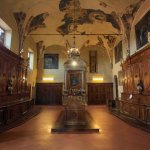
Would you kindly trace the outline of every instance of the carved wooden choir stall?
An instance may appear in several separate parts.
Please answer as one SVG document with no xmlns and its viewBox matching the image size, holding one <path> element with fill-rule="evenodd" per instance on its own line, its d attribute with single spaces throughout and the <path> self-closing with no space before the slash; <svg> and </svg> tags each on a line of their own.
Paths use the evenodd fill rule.
<svg viewBox="0 0 150 150">
<path fill-rule="evenodd" d="M 150 45 L 141 50 L 130 57 L 122 64 L 123 78 L 122 83 L 123 81 L 123 92 L 121 96 L 121 100 L 117 101 L 117 107 L 120 112 L 129 116 L 143 123 L 150 124 Z"/>
<path fill-rule="evenodd" d="M 32 107 L 34 103 L 33 102 L 30 98 L 30 86 L 27 86 L 27 67 L 24 63 L 23 59 L 9 50 L 4 47 L 5 46 L 0 45 L 0 128 L 9 124 L 14 121 L 15 121 L 23 116 L 29 112 L 29 111 Z"/>
</svg>

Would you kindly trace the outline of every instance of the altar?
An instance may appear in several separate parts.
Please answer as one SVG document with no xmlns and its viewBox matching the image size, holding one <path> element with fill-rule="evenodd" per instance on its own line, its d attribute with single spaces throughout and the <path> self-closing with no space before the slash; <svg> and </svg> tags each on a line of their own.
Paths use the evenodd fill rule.
<svg viewBox="0 0 150 150">
<path fill-rule="evenodd" d="M 85 97 L 81 96 L 68 96 L 64 98 L 64 103 L 63 101 L 64 109 L 64 113 L 65 111 L 64 118 L 64 124 L 67 125 L 86 125 L 86 116 L 85 118 L 86 108 L 85 110 L 86 104 Z"/>
<path fill-rule="evenodd" d="M 65 75 L 64 82 L 64 86 L 63 103 L 65 115 L 64 118 L 64 124 L 67 125 L 86 125 L 85 112 L 86 114 L 86 86 L 85 88 L 86 82 L 86 71 L 87 65 L 80 57 L 79 53 L 76 50 L 71 57 L 64 63 Z"/>
<path fill-rule="evenodd" d="M 63 98 L 63 102 L 62 102 L 64 109 L 61 113 L 56 122 L 54 128 L 53 127 L 51 131 L 60 133 L 61 132 L 99 132 L 99 129 L 95 128 L 93 128 L 93 121 L 91 116 L 86 110 L 87 102 L 87 98 L 86 93 L 87 95 L 86 88 L 86 78 L 87 64 L 81 59 L 78 51 L 74 48 L 73 47 L 71 54 L 69 58 L 64 64 L 64 83 Z"/>
</svg>

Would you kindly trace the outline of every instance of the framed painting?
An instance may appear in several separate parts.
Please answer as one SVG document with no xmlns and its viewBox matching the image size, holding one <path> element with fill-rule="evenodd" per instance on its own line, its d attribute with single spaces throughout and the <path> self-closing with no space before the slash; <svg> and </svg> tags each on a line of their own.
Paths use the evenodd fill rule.
<svg viewBox="0 0 150 150">
<path fill-rule="evenodd" d="M 82 75 L 81 71 L 77 70 L 70 70 L 69 72 L 68 70 L 67 77 L 67 88 L 70 89 L 81 89 L 82 87 L 82 81 L 81 83 L 82 79 Z"/>
<path fill-rule="evenodd" d="M 118 85 L 121 86 L 123 85 L 123 72 L 122 71 L 118 71 Z"/>
<path fill-rule="evenodd" d="M 58 69 L 58 65 L 59 55 L 57 54 L 44 54 L 44 69 Z"/>
<path fill-rule="evenodd" d="M 122 45 L 122 41 L 120 41 L 117 46 L 116 46 L 114 50 L 115 50 L 115 63 L 118 63 L 123 57 Z"/>
<path fill-rule="evenodd" d="M 90 65 L 90 73 L 96 73 L 97 71 L 97 51 L 89 51 L 89 55 Z"/>
<path fill-rule="evenodd" d="M 148 43 L 148 34 L 150 31 L 150 10 L 135 26 L 136 40 L 137 49 L 141 48 L 143 46 Z"/>
</svg>

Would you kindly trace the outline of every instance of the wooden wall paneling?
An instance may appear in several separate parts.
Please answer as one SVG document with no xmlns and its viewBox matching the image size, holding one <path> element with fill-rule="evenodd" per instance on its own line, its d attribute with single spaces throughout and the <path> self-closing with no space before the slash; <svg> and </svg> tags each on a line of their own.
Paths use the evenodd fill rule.
<svg viewBox="0 0 150 150">
<path fill-rule="evenodd" d="M 107 100 L 112 100 L 113 98 L 113 85 L 114 84 L 110 83 L 107 85 L 106 83 L 105 87 L 106 99 Z"/>
<path fill-rule="evenodd" d="M 132 67 L 128 67 L 127 70 L 127 92 L 130 93 L 132 92 L 132 85 L 133 87 L 132 80 Z"/>
<path fill-rule="evenodd" d="M 6 126 L 4 125 L 8 125 L 19 119 L 23 116 L 29 113 L 33 107 L 34 103 L 33 100 L 28 100 L 26 101 L 17 103 L 8 105 L 3 107 L 0 107 L 0 130 L 1 132 L 1 127 Z"/>
<path fill-rule="evenodd" d="M 122 64 L 122 69 L 124 74 L 123 85 L 123 92 L 121 95 L 121 100 L 118 101 L 118 108 L 120 111 L 120 112 L 128 115 L 133 118 L 134 118 L 146 124 L 150 124 L 150 44 L 144 48 L 136 53 L 130 57 L 128 57 L 126 61 Z M 144 88 L 142 92 L 139 93 L 137 89 L 137 85 L 139 82 L 139 80 L 141 80 L 141 84 L 143 84 Z M 129 95 L 131 94 L 131 91 L 133 91 L 132 99 L 129 99 Z M 129 67 L 132 68 L 130 73 L 129 68 Z M 127 77 L 127 81 L 126 79 Z"/>
<path fill-rule="evenodd" d="M 91 105 L 106 104 L 107 100 L 112 100 L 113 98 L 113 84 L 111 83 L 88 83 L 88 104 Z"/>
<path fill-rule="evenodd" d="M 124 79 L 123 82 L 123 89 L 126 94 L 128 90 L 127 77 L 127 72 L 124 68 L 123 70 Z"/>
<path fill-rule="evenodd" d="M 3 126 L 5 123 L 5 110 L 6 109 L 2 108 L 0 110 L 0 126 Z"/>
<path fill-rule="evenodd" d="M 136 94 L 138 93 L 137 89 L 137 85 L 139 81 L 140 77 L 140 64 L 139 63 L 135 63 L 134 65 L 133 63 L 133 74 L 130 75 L 133 76 L 133 93 Z"/>
<path fill-rule="evenodd" d="M 47 105 L 61 105 L 62 103 L 62 83 L 37 83 L 36 86 L 36 104 Z"/>
<path fill-rule="evenodd" d="M 1 82 L 0 91 L 0 95 L 2 95 L 3 91 L 3 69 L 2 60 L 0 56 L 0 84 Z"/>
<path fill-rule="evenodd" d="M 127 92 L 130 92 L 130 68 L 128 67 L 126 71 L 127 77 Z"/>
<path fill-rule="evenodd" d="M 148 92 L 150 92 L 150 59 L 146 59 L 142 61 L 141 64 L 141 76 L 144 86 L 144 90 Z"/>
</svg>

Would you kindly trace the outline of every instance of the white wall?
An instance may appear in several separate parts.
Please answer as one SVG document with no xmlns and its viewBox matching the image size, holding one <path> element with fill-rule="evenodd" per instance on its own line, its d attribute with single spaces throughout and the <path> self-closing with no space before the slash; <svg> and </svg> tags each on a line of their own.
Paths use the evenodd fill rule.
<svg viewBox="0 0 150 150">
<path fill-rule="evenodd" d="M 67 55 L 65 54 L 66 50 L 64 47 L 57 45 L 54 45 L 47 47 L 42 56 L 40 56 L 39 64 L 38 68 L 37 81 L 38 83 L 45 82 L 50 82 L 48 81 L 43 81 L 43 78 L 46 77 L 53 77 L 54 79 L 53 83 L 54 82 L 64 82 L 64 67 L 63 65 L 64 63 L 67 59 Z M 59 60 L 58 69 L 43 69 L 44 63 L 44 54 L 58 54 L 59 56 Z"/>
<path fill-rule="evenodd" d="M 90 45 L 81 49 L 81 57 L 86 63 L 87 61 L 88 66 L 89 66 L 89 51 L 97 51 L 97 62 L 98 64 L 97 69 L 97 73 L 90 73 L 89 71 L 89 67 L 88 67 L 87 72 L 87 82 L 93 82 L 92 79 L 92 77 L 96 75 L 103 76 L 104 80 L 103 82 L 107 83 L 108 82 L 112 82 L 112 66 L 111 66 L 109 58 L 107 53 L 106 50 L 102 49 L 100 46 L 94 45 Z"/>
<path fill-rule="evenodd" d="M 43 77 L 53 77 L 54 79 L 53 83 L 54 82 L 64 82 L 64 66 L 65 60 L 66 62 L 68 58 L 67 54 L 67 50 L 63 47 L 58 45 L 51 45 L 53 46 L 49 46 L 44 53 L 46 54 L 51 53 L 55 54 L 59 54 L 59 69 L 43 69 L 44 58 L 43 56 L 41 57 L 39 66 L 38 71 L 37 78 L 37 82 L 51 82 L 49 81 L 42 81 Z M 104 82 L 112 82 L 112 69 L 109 60 L 108 56 L 104 50 L 103 50 L 98 46 L 87 46 L 89 47 L 85 47 L 80 50 L 81 52 L 81 59 L 83 59 L 88 65 L 89 67 L 89 51 L 92 50 L 96 50 L 98 53 L 97 60 L 98 58 L 98 72 L 93 74 L 89 73 L 89 68 L 88 66 L 87 73 L 87 82 L 93 82 L 92 79 L 93 76 L 98 75 L 103 75 L 104 79 L 103 83 Z"/>
</svg>

